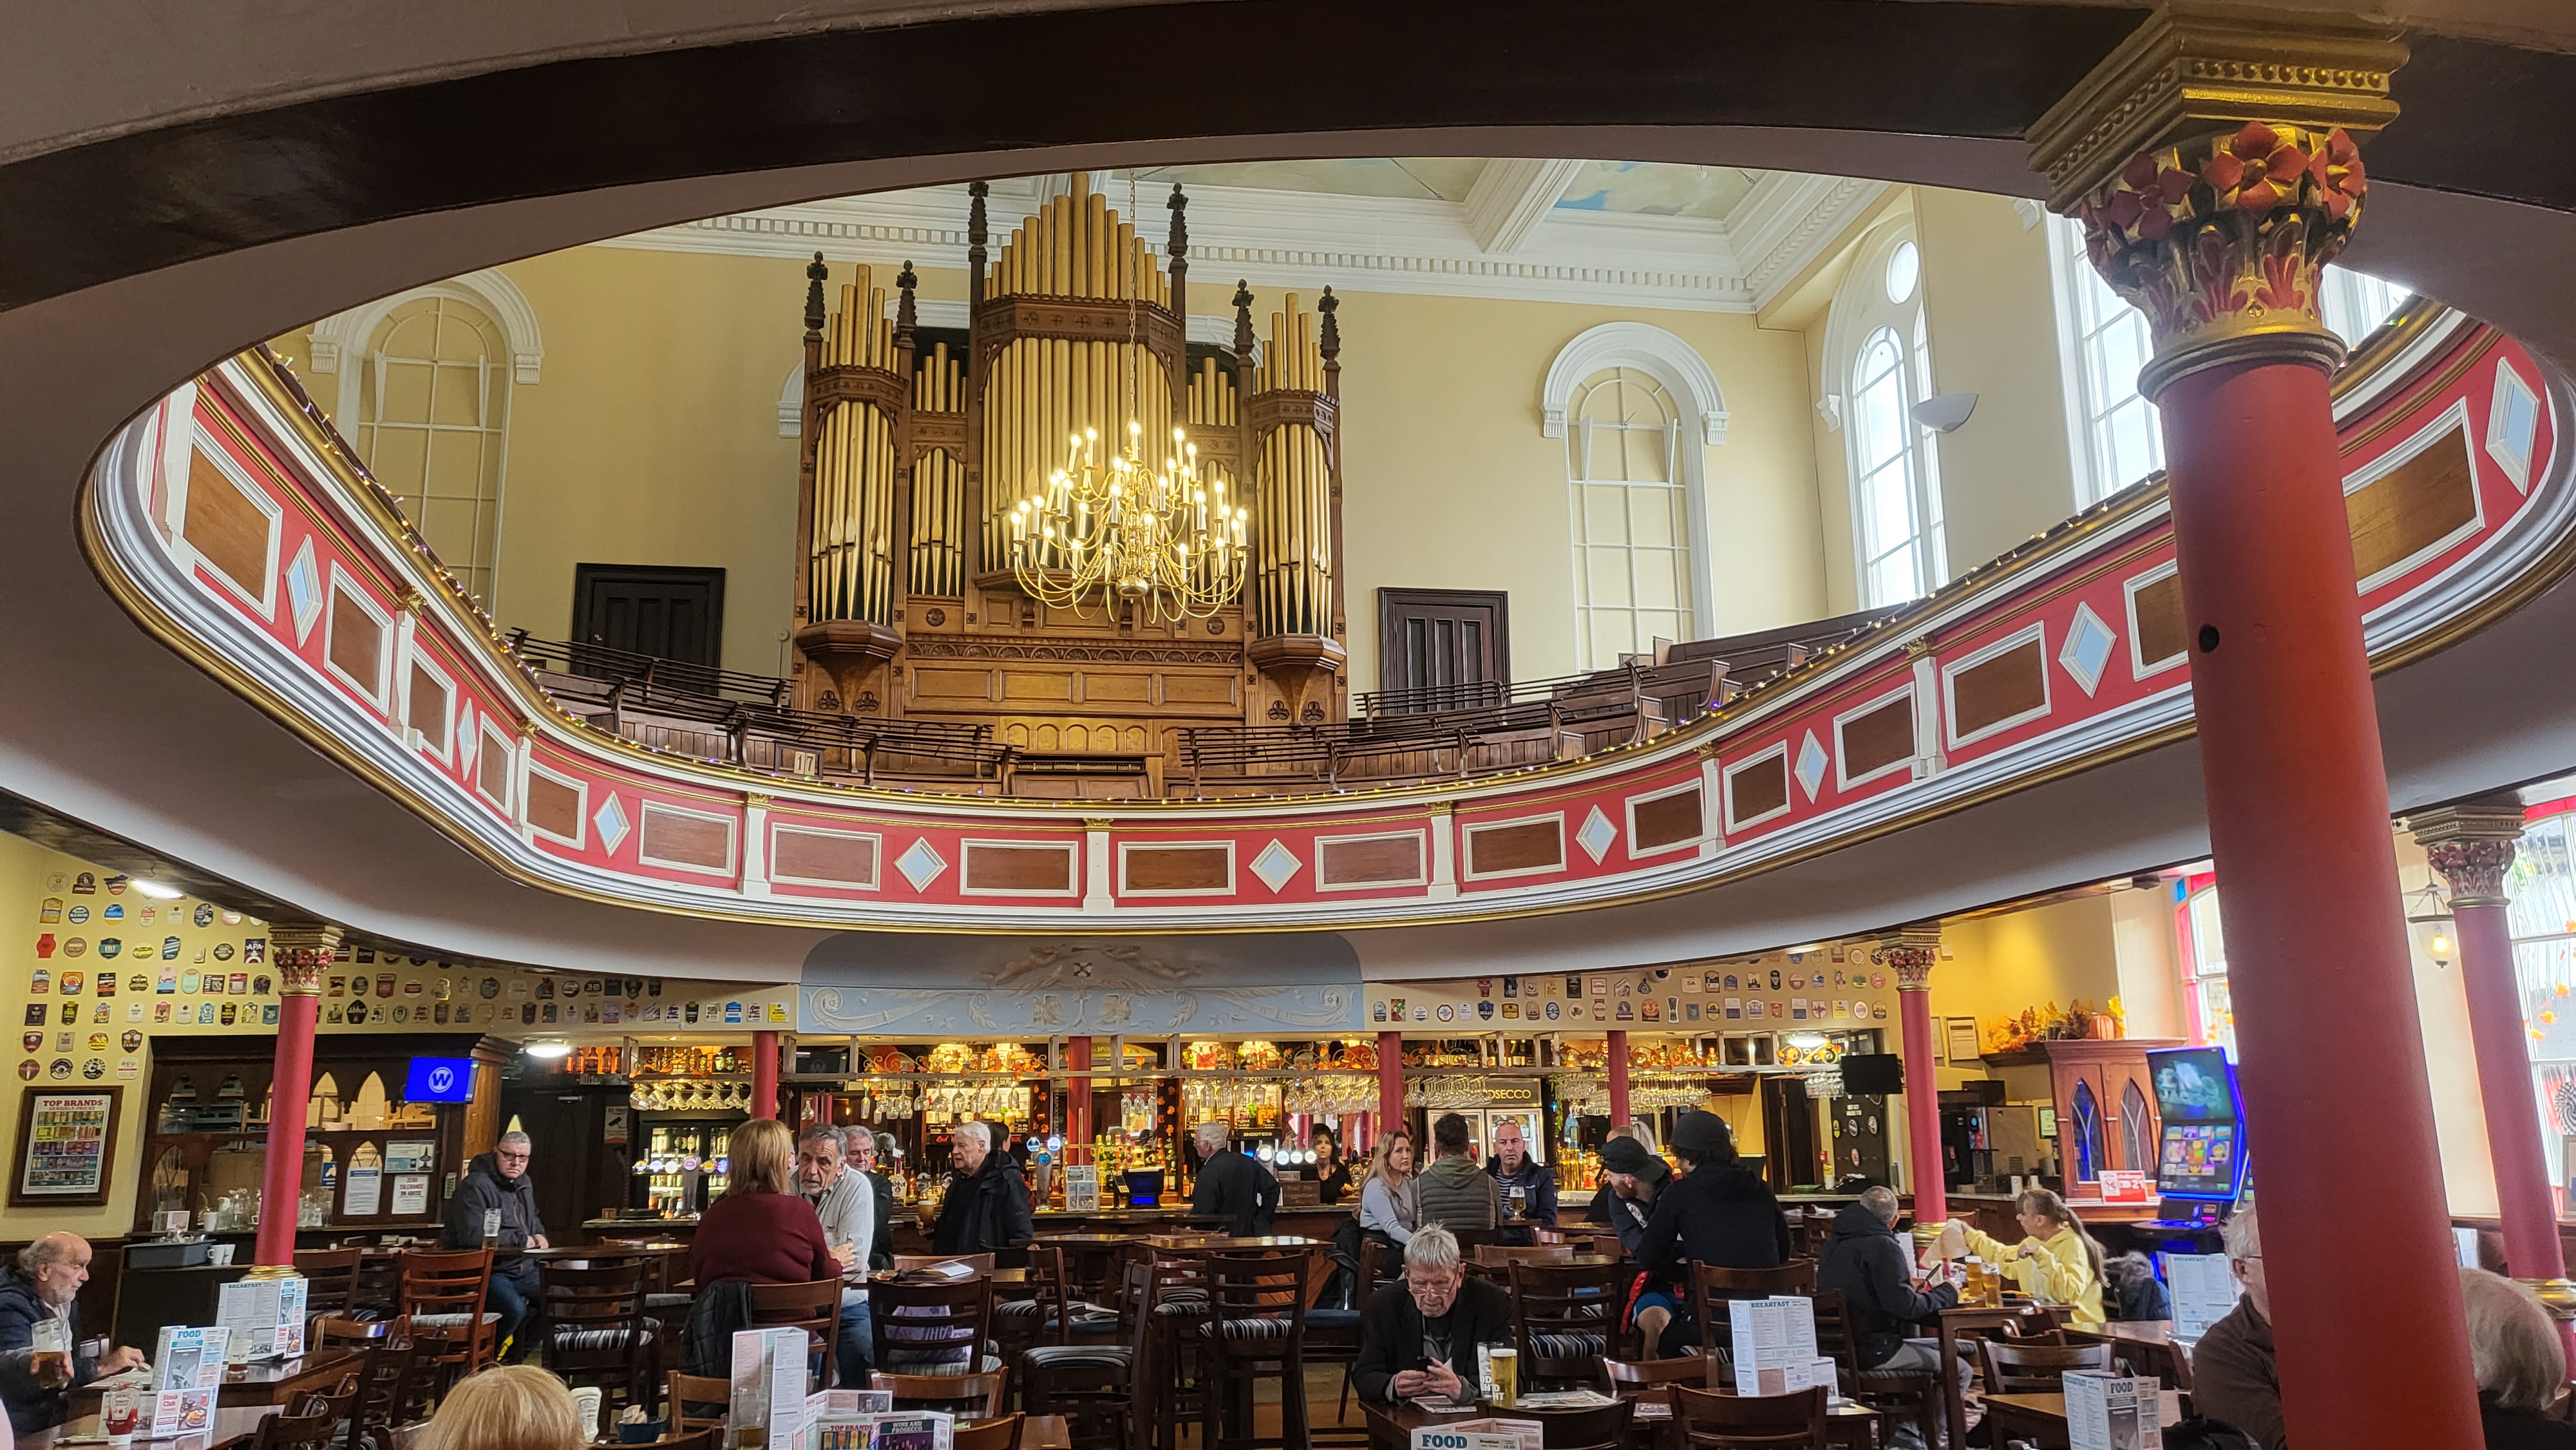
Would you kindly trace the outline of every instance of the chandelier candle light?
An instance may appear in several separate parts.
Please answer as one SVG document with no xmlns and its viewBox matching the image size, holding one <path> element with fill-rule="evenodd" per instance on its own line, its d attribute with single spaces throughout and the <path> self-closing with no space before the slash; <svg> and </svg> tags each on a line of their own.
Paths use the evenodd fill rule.
<svg viewBox="0 0 2576 1450">
<path fill-rule="evenodd" d="M 1010 515 L 1012 565 L 1016 580 L 1034 599 L 1083 614 L 1085 601 L 1096 591 L 1107 606 L 1118 600 L 1138 601 L 1154 619 L 1182 620 L 1209 616 L 1238 596 L 1245 576 L 1247 509 L 1231 503 L 1223 476 L 1200 477 L 1196 447 L 1176 428 L 1170 457 L 1150 462 L 1143 454 L 1143 424 L 1130 419 L 1124 451 L 1103 461 L 1097 428 L 1069 435 L 1066 464 L 1051 474 L 1039 498 L 1023 498 Z"/>
</svg>

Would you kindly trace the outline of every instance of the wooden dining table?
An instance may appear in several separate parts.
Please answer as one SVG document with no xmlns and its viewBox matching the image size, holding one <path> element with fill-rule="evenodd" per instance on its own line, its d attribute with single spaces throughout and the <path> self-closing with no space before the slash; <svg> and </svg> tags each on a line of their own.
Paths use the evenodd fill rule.
<svg viewBox="0 0 2576 1450">
<path fill-rule="evenodd" d="M 2066 1450 L 2071 1441 L 2063 1393 L 2015 1393 L 1985 1395 L 1986 1419 L 1994 1446 L 2003 1446 L 2016 1439 L 2027 1441 L 2043 1450 Z M 2160 1391 L 2160 1424 L 2171 1427 L 2187 1416 L 2185 1396 L 2176 1390 Z"/>
<path fill-rule="evenodd" d="M 1961 1332 L 2002 1328 L 2029 1312 L 2033 1306 L 2026 1304 L 2009 1304 L 2001 1308 L 1959 1307 L 1942 1310 L 1931 1323 L 1937 1344 L 1944 1409 L 1951 1445 L 1964 1445 L 1967 1431 L 1965 1399 L 1954 1366 Z"/>
<path fill-rule="evenodd" d="M 296 1359 L 229 1367 L 217 1394 L 217 1408 L 284 1407 L 304 1392 L 335 1388 L 342 1376 L 359 1368 L 360 1351 L 343 1348 L 324 1348 Z M 123 1380 L 122 1375 L 74 1387 L 65 1393 L 73 1414 L 95 1413 L 106 1388 Z M 148 1386 L 148 1376 L 138 1376 L 133 1382 L 139 1387 Z"/>
<path fill-rule="evenodd" d="M 1371 1450 L 1408 1450 L 1414 1429 L 1474 1418 L 1514 1418 L 1513 1409 L 1485 1403 L 1446 1410 L 1429 1409 L 1407 1401 L 1392 1405 L 1362 1402 Z M 1828 1408 L 1828 1436 L 1835 1445 L 1867 1450 L 1877 1444 L 1879 1411 L 1854 1401 L 1841 1401 Z M 1669 1398 L 1659 1389 L 1637 1396 L 1633 1422 L 1656 1446 L 1676 1446 L 1682 1443 Z"/>
<path fill-rule="evenodd" d="M 138 1436 L 137 1443 L 155 1450 L 210 1450 L 235 1442 L 245 1442 L 256 1433 L 261 1422 L 282 1409 L 275 1403 L 228 1405 L 219 1403 L 211 1426 L 206 1431 L 172 1438 L 144 1441 Z M 64 1424 L 17 1438 L 18 1450 L 105 1450 L 107 1440 L 95 1404 L 86 1412 L 75 1412 Z"/>
<path fill-rule="evenodd" d="M 2155 1376 L 2167 1389 L 2190 1390 L 2190 1344 L 2173 1339 L 2171 1320 L 2110 1321 L 2096 1331 L 2067 1330 L 2069 1343 L 2096 1342 L 2112 1344 L 2115 1357 L 2127 1360 L 2137 1373 Z"/>
</svg>

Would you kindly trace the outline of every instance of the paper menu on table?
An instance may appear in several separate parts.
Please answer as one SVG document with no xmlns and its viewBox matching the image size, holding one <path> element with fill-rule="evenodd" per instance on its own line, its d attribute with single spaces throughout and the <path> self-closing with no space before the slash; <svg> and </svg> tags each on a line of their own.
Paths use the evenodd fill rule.
<svg viewBox="0 0 2576 1450">
<path fill-rule="evenodd" d="M 214 1388 L 166 1390 L 153 1395 L 149 1403 L 149 1438 L 167 1439 L 186 1434 L 201 1434 L 209 1431 L 213 1423 L 218 1390 Z"/>
<path fill-rule="evenodd" d="M 783 1446 L 796 1444 L 801 1440 L 807 1400 L 808 1336 L 801 1328 L 775 1328 L 736 1331 L 732 1338 L 730 1369 L 731 1410 L 737 1414 L 748 1406 L 756 1406 L 765 1423 L 767 1444 Z"/>
<path fill-rule="evenodd" d="M 2232 1311 L 2242 1290 L 2225 1254 L 2193 1255 L 2166 1253 L 2162 1259 L 2173 1315 L 2173 1338 L 2184 1341 L 2196 1341 L 2219 1319 Z"/>
<path fill-rule="evenodd" d="M 1818 1357 L 1812 1300 L 1797 1296 L 1772 1296 L 1764 1299 L 1729 1301 L 1735 1360 L 1738 1364 L 1765 1367 L 1808 1362 Z"/>
<path fill-rule="evenodd" d="M 197 1327 L 165 1326 L 160 1330 L 153 1359 L 155 1370 L 154 1389 L 161 1392 L 219 1388 L 222 1383 L 229 1330 L 221 1325 Z"/>
<path fill-rule="evenodd" d="M 2154 1378 L 2121 1376 L 2099 1371 L 2070 1371 L 2061 1376 L 2071 1450 L 2162 1450 L 2160 1385 Z"/>
<path fill-rule="evenodd" d="M 1417 1427 L 1410 1432 L 1409 1450 L 1538 1450 L 1542 1444 L 1543 1427 L 1534 1422 L 1480 1419 Z"/>
<path fill-rule="evenodd" d="M 230 1363 L 242 1364 L 276 1354 L 280 1304 L 280 1281 L 244 1279 L 218 1287 L 218 1320 L 228 1333 L 226 1357 Z"/>
</svg>

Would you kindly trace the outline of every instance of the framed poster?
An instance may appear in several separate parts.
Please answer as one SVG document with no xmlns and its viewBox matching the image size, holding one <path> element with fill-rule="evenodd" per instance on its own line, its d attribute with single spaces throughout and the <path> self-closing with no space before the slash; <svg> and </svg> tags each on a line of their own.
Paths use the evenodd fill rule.
<svg viewBox="0 0 2576 1450">
<path fill-rule="evenodd" d="M 122 1087 L 51 1089 L 32 1087 L 25 1090 L 18 1139 L 22 1159 L 10 1181 L 9 1206 L 106 1206 L 121 1110 Z"/>
<path fill-rule="evenodd" d="M 1946 1060 L 1953 1065 L 1962 1066 L 1977 1063 L 1982 1053 L 1981 1040 L 1976 1019 L 1972 1016 L 1945 1018 Z"/>
</svg>

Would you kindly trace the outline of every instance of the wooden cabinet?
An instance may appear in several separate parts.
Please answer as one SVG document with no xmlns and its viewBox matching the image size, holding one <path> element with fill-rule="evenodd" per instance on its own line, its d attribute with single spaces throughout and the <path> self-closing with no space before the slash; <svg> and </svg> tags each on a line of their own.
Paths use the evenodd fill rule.
<svg viewBox="0 0 2576 1450">
<path fill-rule="evenodd" d="M 1989 1067 L 2002 1070 L 2011 1098 L 2037 1097 L 2038 1091 L 2015 1091 L 2022 1081 L 2042 1081 L 2055 1118 L 2057 1153 L 2066 1184 L 2095 1184 L 2104 1169 L 2155 1172 L 2160 1124 L 2146 1055 L 2149 1050 L 2183 1046 L 2182 1041 L 2166 1039 L 2112 1039 L 2038 1042 L 2009 1054 L 1988 1054 L 1983 1060 Z"/>
</svg>

